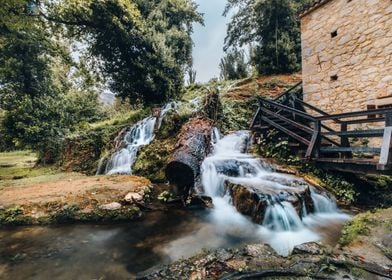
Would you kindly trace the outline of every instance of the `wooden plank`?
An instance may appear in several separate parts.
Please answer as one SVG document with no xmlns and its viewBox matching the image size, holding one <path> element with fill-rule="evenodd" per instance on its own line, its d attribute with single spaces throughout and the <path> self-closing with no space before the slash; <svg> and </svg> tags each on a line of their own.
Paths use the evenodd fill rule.
<svg viewBox="0 0 392 280">
<path fill-rule="evenodd" d="M 260 108 L 259 106 L 253 118 L 251 123 L 250 128 L 251 129 L 254 127 L 258 116 L 260 112 Z"/>
<path fill-rule="evenodd" d="M 283 116 L 271 111 L 266 108 L 262 107 L 260 107 L 260 110 L 268 114 L 293 126 L 301 130 L 310 134 L 314 134 L 314 130 L 309 127 L 303 125 L 287 118 Z"/>
<path fill-rule="evenodd" d="M 372 130 L 362 130 L 350 131 L 330 132 L 324 132 L 321 134 L 327 136 L 332 135 L 338 136 L 355 137 L 380 137 L 384 135 L 384 129 L 374 129 Z"/>
<path fill-rule="evenodd" d="M 320 148 L 320 152 L 325 153 L 331 153 L 346 152 L 351 152 L 356 153 L 354 152 L 361 153 L 379 153 L 381 152 L 381 148 L 363 147 L 327 147 L 323 148 Z"/>
<path fill-rule="evenodd" d="M 384 134 L 382 146 L 380 155 L 380 159 L 378 164 L 376 169 L 383 170 L 390 164 L 391 164 L 392 158 L 391 147 L 392 149 L 392 126 L 389 126 L 384 129 Z"/>
<path fill-rule="evenodd" d="M 316 122 L 315 125 L 315 130 L 307 150 L 306 153 L 305 158 L 309 158 L 313 155 L 315 150 L 319 145 L 320 123 L 321 122 Z M 316 153 L 316 158 L 318 157 L 318 153 Z"/>
<path fill-rule="evenodd" d="M 377 165 L 377 161 L 376 160 L 368 159 L 350 158 L 320 158 L 316 159 L 313 159 L 317 162 L 324 162 L 342 164 L 353 164 L 372 165 Z"/>
<path fill-rule="evenodd" d="M 300 136 L 286 128 L 274 122 L 266 117 L 262 116 L 262 120 L 273 126 L 279 130 L 285 133 L 289 136 L 293 138 L 306 145 L 310 145 L 310 141 Z"/>
<path fill-rule="evenodd" d="M 345 121 L 348 125 L 357 124 L 367 123 L 371 123 L 384 122 L 385 121 L 385 117 L 379 117 L 377 118 L 366 118 L 354 120 Z"/>
<path fill-rule="evenodd" d="M 294 89 L 301 85 L 302 85 L 302 81 L 299 82 L 287 90 L 280 94 L 275 98 L 273 99 L 276 101 L 277 101 L 285 95 L 289 93 Z"/>
<path fill-rule="evenodd" d="M 307 107 L 312 110 L 315 111 L 323 116 L 328 116 L 331 115 L 322 110 L 312 105 L 301 100 L 297 98 L 295 98 L 295 101 L 306 107 Z M 338 120 L 333 120 L 337 123 L 339 123 L 342 121 Z"/>
</svg>

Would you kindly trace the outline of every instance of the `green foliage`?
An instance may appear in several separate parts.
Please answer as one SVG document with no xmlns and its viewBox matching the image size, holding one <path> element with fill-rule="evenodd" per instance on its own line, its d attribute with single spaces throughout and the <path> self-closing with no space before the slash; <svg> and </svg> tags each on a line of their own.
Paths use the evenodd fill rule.
<svg viewBox="0 0 392 280">
<path fill-rule="evenodd" d="M 252 0 L 229 0 L 225 10 L 225 16 L 231 10 L 235 8 L 236 12 L 228 26 L 227 36 L 225 40 L 225 49 L 232 47 L 247 45 L 252 45 L 251 54 L 251 63 L 257 68 L 258 72 L 263 74 L 280 73 L 290 73 L 300 69 L 300 57 L 301 53 L 298 11 L 308 1 L 298 0 L 266 0 L 262 1 Z"/>
<path fill-rule="evenodd" d="M 310 173 L 320 179 L 324 187 L 335 195 L 339 201 L 343 202 L 348 205 L 354 203 L 357 199 L 359 195 L 353 183 L 350 182 L 341 176 L 335 174 L 331 174 L 321 169 L 319 169 L 309 164 L 304 164 L 300 166 L 300 171 L 306 173 Z"/>
<path fill-rule="evenodd" d="M 70 1 L 52 2 L 49 6 L 49 14 L 46 18 L 61 25 L 65 25 L 70 37 L 76 37 L 88 45 L 88 52 L 95 57 L 101 59 L 103 64 L 102 70 L 110 79 L 110 88 L 124 98 L 129 98 L 130 102 L 160 103 L 174 97 L 180 92 L 185 72 L 185 66 L 191 63 L 192 40 L 190 36 L 193 30 L 193 23 L 197 22 L 202 23 L 202 16 L 196 11 L 197 5 L 191 0 L 139 0 L 127 1 L 123 0 L 107 1 L 98 1 L 90 0 L 80 1 L 74 0 Z"/>
<path fill-rule="evenodd" d="M 223 80 L 234 80 L 246 78 L 249 75 L 247 63 L 245 57 L 245 52 L 242 50 L 235 49 L 228 51 L 225 57 L 221 59 L 220 66 L 219 64 L 220 70 L 220 78 Z"/>
<path fill-rule="evenodd" d="M 283 163 L 293 165 L 298 165 L 300 161 L 298 157 L 294 156 L 289 148 L 287 139 L 282 139 L 284 138 L 279 137 L 277 130 L 269 130 L 265 137 L 260 139 L 258 145 L 257 144 L 258 149 L 258 153 L 263 156 L 269 158 L 273 158 Z"/>
<path fill-rule="evenodd" d="M 230 131 L 248 129 L 249 127 L 249 123 L 252 118 L 253 114 L 254 114 L 252 105 L 255 103 L 253 98 L 246 100 L 237 100 L 225 98 L 221 99 L 223 114 L 223 118 L 220 124 L 223 133 L 226 133 Z"/>
<path fill-rule="evenodd" d="M 81 122 L 99 119 L 102 116 L 97 99 L 97 95 L 84 89 L 76 89 L 68 80 L 71 64 L 66 42 L 60 42 L 56 39 L 56 35 L 45 20 L 37 16 L 37 7 L 32 1 L 21 1 L 13 0 L 0 7 L 0 14 L 5 15 L 1 22 L 0 37 L 0 107 L 2 112 L 0 133 L 6 135 L 4 146 L 8 149 L 15 148 L 31 148 L 38 151 L 42 163 L 52 163 L 57 160 L 65 135 Z"/>
<path fill-rule="evenodd" d="M 372 217 L 373 213 L 371 213 L 367 212 L 367 213 L 360 214 L 356 216 L 349 222 L 345 225 L 342 231 L 342 235 L 339 241 L 340 245 L 344 246 L 349 244 L 355 240 L 361 235 L 368 235 L 370 232 L 370 227 L 376 223 L 376 222 Z"/>
<path fill-rule="evenodd" d="M 174 198 L 172 197 L 174 197 L 172 193 L 168 191 L 163 191 L 163 192 L 159 194 L 157 199 L 162 202 L 167 202 L 172 199 Z"/>
</svg>

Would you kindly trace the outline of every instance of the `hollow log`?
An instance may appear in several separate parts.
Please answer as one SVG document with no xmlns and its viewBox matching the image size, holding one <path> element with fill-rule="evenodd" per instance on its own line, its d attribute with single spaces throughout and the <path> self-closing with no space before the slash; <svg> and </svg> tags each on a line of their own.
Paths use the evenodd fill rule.
<svg viewBox="0 0 392 280">
<path fill-rule="evenodd" d="M 196 180 L 200 175 L 200 167 L 203 160 L 208 154 L 210 150 L 211 134 L 213 125 L 211 121 L 204 117 L 197 117 L 193 118 L 183 126 L 178 137 L 176 146 L 175 147 L 175 151 L 169 160 L 165 171 L 166 177 L 172 185 L 176 186 L 176 193 L 185 195 L 188 194 L 190 189 L 194 186 Z"/>
</svg>

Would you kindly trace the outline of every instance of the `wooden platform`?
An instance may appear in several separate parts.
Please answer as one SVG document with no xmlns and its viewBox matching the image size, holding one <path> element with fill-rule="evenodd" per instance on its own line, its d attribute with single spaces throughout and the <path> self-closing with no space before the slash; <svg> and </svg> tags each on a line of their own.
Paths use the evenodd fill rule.
<svg viewBox="0 0 392 280">
<path fill-rule="evenodd" d="M 302 100 L 302 85 L 299 83 L 274 100 L 260 98 L 257 111 L 254 116 L 251 126 L 252 130 L 262 134 L 271 129 L 275 129 L 290 140 L 291 147 L 295 144 L 305 151 L 303 161 L 312 161 L 324 168 L 357 173 L 369 173 L 392 174 L 392 108 L 386 108 L 352 112 L 331 115 L 316 107 Z M 367 146 L 365 141 L 356 141 L 356 146 L 352 145 L 350 139 L 367 139 L 370 138 L 379 138 L 380 146 L 372 147 Z M 358 127 L 365 127 L 359 130 Z"/>
</svg>

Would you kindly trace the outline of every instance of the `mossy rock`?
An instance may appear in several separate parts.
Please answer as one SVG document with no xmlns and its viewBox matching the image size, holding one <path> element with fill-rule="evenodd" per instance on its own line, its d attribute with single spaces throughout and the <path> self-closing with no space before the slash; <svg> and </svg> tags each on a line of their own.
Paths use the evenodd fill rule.
<svg viewBox="0 0 392 280">
<path fill-rule="evenodd" d="M 155 139 L 150 145 L 144 147 L 140 150 L 136 161 L 133 167 L 133 174 L 140 176 L 145 177 L 153 182 L 166 182 L 165 174 L 165 170 L 168 160 L 170 156 L 173 152 L 176 141 L 176 137 L 172 137 L 163 140 L 159 139 Z"/>
</svg>

